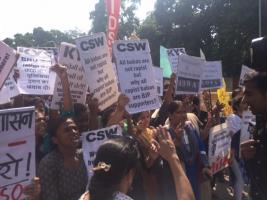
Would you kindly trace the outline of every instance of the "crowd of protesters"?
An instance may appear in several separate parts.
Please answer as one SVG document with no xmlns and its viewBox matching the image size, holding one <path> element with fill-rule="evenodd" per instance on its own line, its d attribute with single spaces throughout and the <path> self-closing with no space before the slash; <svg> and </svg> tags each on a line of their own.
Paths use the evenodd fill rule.
<svg viewBox="0 0 267 200">
<path fill-rule="evenodd" d="M 24 190 L 27 199 L 36 200 L 132 200 L 170 200 L 174 199 L 185 200 L 207 200 L 212 199 L 212 188 L 217 175 L 212 173 L 208 158 L 209 132 L 212 127 L 225 122 L 231 127 L 232 138 L 230 167 L 235 200 L 241 200 L 245 184 L 250 184 L 253 200 L 262 200 L 267 199 L 266 186 L 266 148 L 267 89 L 267 74 L 262 71 L 248 74 L 245 79 L 245 87 L 234 90 L 230 104 L 234 113 L 227 117 L 222 114 L 223 106 L 218 102 L 211 107 L 210 95 L 205 91 L 195 96 L 181 95 L 175 96 L 175 73 L 171 76 L 170 81 L 165 89 L 161 107 L 157 110 L 143 112 L 130 115 L 125 108 L 129 101 L 126 95 L 120 94 L 117 103 L 109 108 L 100 112 L 98 108 L 98 100 L 88 93 L 85 105 L 72 103 L 67 72 L 65 66 L 57 64 L 50 69 L 56 72 L 62 83 L 64 95 L 62 110 L 52 110 L 48 108 L 46 98 L 42 96 L 36 96 L 22 95 L 15 97 L 12 103 L 1 105 L 1 109 L 31 106 L 35 106 L 36 165 L 36 177 Z M 123 136 L 112 137 L 101 145 L 98 150 L 94 161 L 93 176 L 89 178 L 82 152 L 80 136 L 82 132 L 99 129 L 112 125 L 121 125 L 123 132 Z M 250 109 L 257 117 L 256 128 L 250 140 L 240 144 L 242 113 Z"/>
</svg>

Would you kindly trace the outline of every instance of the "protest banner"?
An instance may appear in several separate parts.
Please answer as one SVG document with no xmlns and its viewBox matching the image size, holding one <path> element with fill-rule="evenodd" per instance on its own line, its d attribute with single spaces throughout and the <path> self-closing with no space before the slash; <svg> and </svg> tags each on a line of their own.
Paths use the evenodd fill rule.
<svg viewBox="0 0 267 200">
<path fill-rule="evenodd" d="M 168 57 L 167 50 L 165 47 L 161 46 L 160 47 L 160 68 L 164 69 L 163 70 L 163 77 L 166 78 L 170 78 L 171 74 L 172 74 L 172 70 L 170 62 Z"/>
<path fill-rule="evenodd" d="M 159 99 L 157 95 L 155 79 L 154 80 L 152 62 L 150 52 L 149 44 L 147 40 L 128 40 L 126 41 L 115 41 L 113 45 L 113 52 L 115 56 L 116 60 L 118 77 L 121 91 L 123 94 L 127 95 L 130 101 L 126 107 L 126 110 L 131 114 L 151 110 L 156 109 L 160 107 Z"/>
<path fill-rule="evenodd" d="M 176 94 L 195 94 L 199 93 L 201 80 L 203 70 L 203 66 L 205 62 L 204 60 L 198 57 L 189 56 L 184 54 L 180 54 L 182 55 L 179 55 L 179 66 L 177 70 L 177 81 Z"/>
<path fill-rule="evenodd" d="M 251 127 L 251 126 L 255 127 L 256 125 L 256 116 L 252 114 L 253 113 L 249 110 L 245 110 L 247 111 L 243 111 L 242 116 L 241 132 L 240 137 L 240 144 L 252 138 L 252 135 L 251 135 L 253 131 L 249 130 Z M 241 158 L 241 148 L 239 151 L 239 155 Z"/>
<path fill-rule="evenodd" d="M 109 55 L 106 37 L 104 33 L 100 33 L 80 38 L 76 40 L 77 47 L 81 58 L 81 62 L 85 70 L 87 78 L 87 83 L 89 87 L 90 93 L 94 93 L 94 98 L 98 99 L 99 104 L 99 108 L 101 111 L 105 109 L 117 101 L 118 97 L 118 88 L 115 73 L 112 66 L 111 59 L 110 55 Z"/>
<path fill-rule="evenodd" d="M 242 65 L 241 73 L 240 76 L 239 85 L 240 87 L 244 86 L 244 79 L 246 74 L 253 72 L 254 72 L 256 71 L 244 65 Z"/>
<path fill-rule="evenodd" d="M 119 18 L 120 14 L 121 0 L 105 0 L 107 10 L 108 18 L 108 23 L 107 40 L 108 46 L 110 54 L 111 56 L 112 54 L 112 44 L 117 38 L 118 29 L 119 25 Z"/>
<path fill-rule="evenodd" d="M 10 96 L 8 88 L 4 85 L 3 86 L 0 90 L 0 104 L 5 104 L 10 102 Z"/>
<path fill-rule="evenodd" d="M 58 62 L 59 48 L 55 47 L 39 47 L 36 49 L 40 49 L 44 50 L 50 54 L 54 57 L 55 63 L 59 63 Z"/>
<path fill-rule="evenodd" d="M 22 47 L 18 47 L 18 52 L 20 53 L 20 57 L 17 62 L 17 67 L 19 71 L 20 75 L 17 82 L 18 89 L 21 94 L 44 95 L 52 95 L 54 91 L 54 87 L 55 83 L 56 75 L 54 72 L 50 71 L 50 67 L 54 65 L 55 61 L 53 55 L 43 50 Z"/>
<path fill-rule="evenodd" d="M 155 80 L 157 91 L 158 96 L 163 96 L 163 70 L 161 68 L 157 67 L 153 67 L 153 69 Z"/>
<path fill-rule="evenodd" d="M 0 41 L 0 90 L 4 84 L 5 81 L 11 71 L 11 70 L 16 62 L 17 58 L 16 57 L 16 51 L 4 43 L 5 42 Z"/>
<path fill-rule="evenodd" d="M 14 66 L 9 75 L 5 81 L 3 86 L 0 90 L 0 104 L 3 104 L 8 103 L 12 100 L 10 99 L 16 96 L 19 95 L 19 92 L 16 85 L 16 81 L 15 68 Z"/>
<path fill-rule="evenodd" d="M 85 71 L 82 65 L 81 65 L 79 53 L 75 45 L 74 45 L 67 43 L 61 43 L 58 62 L 62 65 L 66 66 L 67 67 L 67 71 L 70 89 L 70 91 L 73 103 L 78 103 L 85 104 L 86 100 L 86 96 L 87 88 L 88 88 L 85 75 Z M 54 94 L 52 98 L 51 107 L 51 109 L 59 109 L 62 107 L 63 99 L 63 91 L 62 84 L 59 78 L 57 76 L 55 85 Z"/>
<path fill-rule="evenodd" d="M 231 140 L 231 134 L 228 128 L 226 123 L 224 123 L 216 126 L 210 129 L 209 136 L 209 163 L 211 167 L 211 169 L 213 173 L 214 174 L 227 167 L 228 167 L 229 163 L 230 156 Z"/>
<path fill-rule="evenodd" d="M 22 108 L 17 108 L 4 110 L 0 110 L 0 177 L 0 199 L 13 199 L 20 200 L 24 199 L 23 190 L 24 192 L 24 187 L 30 184 L 32 179 L 35 177 L 35 141 L 35 120 L 34 107 L 26 107 Z"/>
<path fill-rule="evenodd" d="M 201 81 L 201 90 L 213 89 L 217 89 L 223 87 L 223 80 L 222 71 L 222 65 L 221 61 L 206 61 L 203 66 L 203 71 Z"/>
<path fill-rule="evenodd" d="M 250 139 L 251 137 L 249 130 L 249 123 L 251 123 L 255 125 L 256 125 L 256 116 L 252 114 L 252 112 L 248 110 L 242 113 L 242 121 L 241 128 L 240 143 L 244 142 L 245 141 Z"/>
<path fill-rule="evenodd" d="M 172 49 L 167 49 L 167 53 L 170 64 L 171 65 L 172 73 L 177 73 L 179 62 L 179 55 L 184 54 L 186 54 L 185 49 L 186 48 L 170 48 Z"/>
<path fill-rule="evenodd" d="M 85 164 L 86 165 L 88 170 L 89 176 L 93 174 L 92 173 L 91 171 L 93 167 L 93 162 L 95 158 L 96 153 L 100 145 L 104 143 L 104 142 L 112 137 L 118 135 L 116 136 L 122 135 L 122 130 L 120 126 L 116 125 L 97 130 L 90 131 L 82 133 L 82 142 L 83 156 Z"/>
</svg>

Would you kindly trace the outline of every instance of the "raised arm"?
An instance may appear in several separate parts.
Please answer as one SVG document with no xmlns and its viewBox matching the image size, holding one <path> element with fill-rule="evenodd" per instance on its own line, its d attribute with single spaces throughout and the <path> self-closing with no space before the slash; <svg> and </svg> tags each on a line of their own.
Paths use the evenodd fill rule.
<svg viewBox="0 0 267 200">
<path fill-rule="evenodd" d="M 170 135 L 166 129 L 162 127 L 159 127 L 158 129 L 159 149 L 159 153 L 168 163 L 170 167 L 175 185 L 177 200 L 193 200 L 195 199 L 191 185 L 182 167 L 181 161 L 180 160 L 176 152 L 176 149 Z"/>
<path fill-rule="evenodd" d="M 115 112 L 111 114 L 111 115 L 108 122 L 108 126 L 114 125 L 117 124 L 126 118 L 127 113 L 125 109 L 125 107 L 128 103 L 129 102 L 129 98 L 125 95 L 124 94 L 120 94 Z"/>
<path fill-rule="evenodd" d="M 58 64 L 57 64 L 52 67 L 51 66 L 51 71 L 52 70 L 56 73 L 60 80 L 62 85 L 63 93 L 63 111 L 68 112 L 72 111 L 73 106 L 72 101 L 70 90 L 69 80 L 68 79 L 67 68 L 65 66 Z"/>
</svg>

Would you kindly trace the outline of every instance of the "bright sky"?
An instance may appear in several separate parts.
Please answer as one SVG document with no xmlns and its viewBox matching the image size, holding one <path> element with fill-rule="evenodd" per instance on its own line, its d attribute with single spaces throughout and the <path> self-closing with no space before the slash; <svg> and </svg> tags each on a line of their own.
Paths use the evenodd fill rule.
<svg viewBox="0 0 267 200">
<path fill-rule="evenodd" d="M 32 32 L 33 28 L 37 27 L 41 27 L 46 30 L 57 29 L 63 31 L 73 29 L 77 29 L 86 32 L 90 29 L 91 23 L 89 20 L 89 12 L 93 10 L 98 0 L 4 0 L 1 2 L 0 23 L 0 41 L 8 37 L 13 37 L 14 34 L 19 33 L 23 34 L 27 32 Z M 154 4 L 155 0 L 142 0 L 141 6 L 139 8 L 136 13 L 137 17 L 143 20 L 148 12 L 154 9 Z"/>
</svg>

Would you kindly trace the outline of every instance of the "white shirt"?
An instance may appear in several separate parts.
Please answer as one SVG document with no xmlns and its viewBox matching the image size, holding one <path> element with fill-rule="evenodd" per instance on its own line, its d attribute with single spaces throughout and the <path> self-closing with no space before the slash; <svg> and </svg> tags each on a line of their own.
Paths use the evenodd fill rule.
<svg viewBox="0 0 267 200">
<path fill-rule="evenodd" d="M 114 193 L 113 196 L 113 200 L 133 200 L 133 199 L 125 194 L 118 191 Z"/>
</svg>

